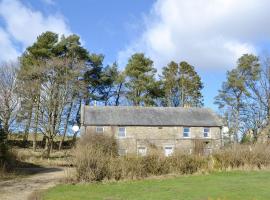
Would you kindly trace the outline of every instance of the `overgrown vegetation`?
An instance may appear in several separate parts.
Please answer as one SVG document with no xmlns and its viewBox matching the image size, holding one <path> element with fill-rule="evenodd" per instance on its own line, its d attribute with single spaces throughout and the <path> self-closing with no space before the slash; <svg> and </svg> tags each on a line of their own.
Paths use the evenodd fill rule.
<svg viewBox="0 0 270 200">
<path fill-rule="evenodd" d="M 76 167 L 76 181 L 91 182 L 107 180 L 138 179 L 154 176 L 157 176 L 169 174 L 192 174 L 200 172 L 210 172 L 218 170 L 247 169 L 262 169 L 270 167 L 270 146 L 262 144 L 248 145 L 235 145 L 215 152 L 211 155 L 188 154 L 180 152 L 175 152 L 172 156 L 166 157 L 160 151 L 151 151 L 145 156 L 130 155 L 124 156 L 117 156 L 117 144 L 114 138 L 109 137 L 102 135 L 94 135 L 89 134 L 82 137 L 81 142 L 78 143 L 74 154 L 74 164 Z"/>
<path fill-rule="evenodd" d="M 215 162 L 215 168 L 218 169 L 224 170 L 229 169 L 260 169 L 269 168 L 270 164 L 270 146 L 267 144 L 261 144 L 257 143 L 259 144 L 247 145 L 233 145 L 232 147 L 223 149 L 213 154 L 213 158 Z"/>
</svg>

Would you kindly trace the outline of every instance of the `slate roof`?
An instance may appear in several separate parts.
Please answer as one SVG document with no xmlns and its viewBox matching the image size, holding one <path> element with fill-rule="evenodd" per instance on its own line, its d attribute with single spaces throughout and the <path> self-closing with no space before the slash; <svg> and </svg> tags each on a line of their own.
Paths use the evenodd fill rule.
<svg viewBox="0 0 270 200">
<path fill-rule="evenodd" d="M 122 126 L 195 126 L 220 127 L 223 125 L 221 119 L 211 109 L 205 108 L 193 108 L 171 107 L 143 107 L 121 106 L 118 107 L 114 106 L 100 106 L 96 107 L 90 106 L 83 106 L 82 111 L 82 124 L 86 126 L 92 126 L 90 125 L 99 126 L 111 125 Z"/>
</svg>

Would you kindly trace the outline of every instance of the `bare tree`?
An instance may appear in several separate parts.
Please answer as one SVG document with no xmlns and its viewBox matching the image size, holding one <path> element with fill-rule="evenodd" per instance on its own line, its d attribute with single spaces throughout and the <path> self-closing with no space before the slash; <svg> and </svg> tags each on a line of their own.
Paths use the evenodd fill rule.
<svg viewBox="0 0 270 200">
<path fill-rule="evenodd" d="M 76 100 L 77 94 L 80 87 L 80 83 L 79 78 L 83 66 L 79 63 L 73 64 L 71 67 L 71 59 L 61 58 L 57 58 L 49 60 L 45 63 L 43 74 L 44 74 L 44 78 L 40 88 L 40 95 L 38 111 L 37 117 L 39 130 L 38 131 L 42 133 L 46 139 L 46 156 L 49 156 L 51 151 L 53 147 L 53 142 L 56 136 L 60 134 L 60 129 L 64 127 L 64 132 L 63 136 L 65 136 L 67 129 L 66 125 L 71 117 L 72 108 Z"/>
<path fill-rule="evenodd" d="M 18 110 L 19 104 L 19 99 L 15 91 L 16 91 L 17 85 L 17 73 L 16 69 L 18 64 L 14 63 L 10 62 L 11 63 L 5 63 L 0 66 L 0 120 L 2 124 L 5 134 L 9 134 L 11 124 L 13 123 L 16 118 L 16 115 Z"/>
</svg>

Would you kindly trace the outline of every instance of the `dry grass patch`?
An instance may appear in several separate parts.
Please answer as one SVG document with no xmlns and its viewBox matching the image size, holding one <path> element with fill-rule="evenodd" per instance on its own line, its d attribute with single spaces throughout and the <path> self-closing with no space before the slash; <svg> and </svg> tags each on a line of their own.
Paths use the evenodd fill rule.
<svg viewBox="0 0 270 200">
<path fill-rule="evenodd" d="M 46 166 L 58 166 L 62 167 L 66 166 L 70 166 L 72 165 L 71 150 L 67 150 L 55 151 L 52 152 L 50 158 L 45 158 L 44 155 L 44 150 L 42 149 L 37 149 L 37 151 L 35 153 L 32 149 L 26 148 L 17 148 L 13 150 L 16 154 L 17 156 L 17 160 L 20 162 L 29 163 L 37 165 Z"/>
</svg>

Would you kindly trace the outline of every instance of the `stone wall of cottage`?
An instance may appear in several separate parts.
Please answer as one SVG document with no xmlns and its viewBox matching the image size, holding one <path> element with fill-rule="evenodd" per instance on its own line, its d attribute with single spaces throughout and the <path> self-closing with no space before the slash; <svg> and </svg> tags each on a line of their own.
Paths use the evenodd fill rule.
<svg viewBox="0 0 270 200">
<path fill-rule="evenodd" d="M 96 132 L 96 126 L 88 126 L 84 128 L 83 132 L 90 133 L 110 135 L 114 135 L 118 142 L 120 150 L 126 150 L 127 153 L 134 154 L 138 154 L 138 147 L 146 147 L 148 152 L 151 149 L 158 149 L 162 151 L 165 147 L 173 147 L 174 151 L 180 151 L 191 152 L 195 150 L 196 146 L 203 145 L 203 149 L 211 151 L 220 148 L 222 144 L 221 135 L 221 131 L 220 127 L 210 127 L 210 134 L 208 139 L 203 136 L 204 127 L 190 127 L 190 137 L 183 137 L 183 127 L 156 127 L 134 126 L 125 126 L 126 132 L 126 137 L 118 137 L 119 126 L 102 126 L 104 129 L 104 133 Z"/>
</svg>

